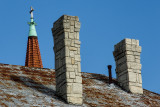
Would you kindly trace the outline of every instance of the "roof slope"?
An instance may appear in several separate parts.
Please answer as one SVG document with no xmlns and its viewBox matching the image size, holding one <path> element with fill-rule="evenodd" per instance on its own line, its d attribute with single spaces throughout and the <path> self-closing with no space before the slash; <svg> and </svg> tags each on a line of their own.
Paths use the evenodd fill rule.
<svg viewBox="0 0 160 107">
<path fill-rule="evenodd" d="M 21 66 L 14 65 L 0 64 L 0 105 L 7 106 L 15 106 L 19 107 L 32 106 L 44 106 L 71 107 L 75 107 L 74 105 L 70 105 L 65 103 L 61 98 L 57 97 L 55 93 L 55 73 L 53 69 L 47 69 L 33 68 Z M 116 84 L 115 86 L 116 82 L 114 79 L 114 84 L 108 84 L 108 77 L 104 75 L 87 73 L 82 73 L 83 81 L 83 96 L 84 102 L 83 106 L 85 107 L 110 106 L 160 106 L 160 95 L 149 91 L 144 89 L 144 94 L 140 95 L 128 93 L 124 91 L 119 87 Z"/>
</svg>

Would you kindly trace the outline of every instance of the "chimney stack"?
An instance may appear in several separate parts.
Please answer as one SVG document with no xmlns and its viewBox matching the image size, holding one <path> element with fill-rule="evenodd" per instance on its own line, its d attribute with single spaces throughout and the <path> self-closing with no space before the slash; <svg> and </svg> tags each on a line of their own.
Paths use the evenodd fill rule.
<svg viewBox="0 0 160 107">
<path fill-rule="evenodd" d="M 82 105 L 83 101 L 82 92 L 83 88 L 82 87 L 81 65 L 80 60 L 81 62 L 80 53 L 80 44 L 79 37 L 80 25 L 79 18 L 76 16 L 72 16 L 64 15 L 61 17 L 55 22 L 53 27 L 52 30 L 54 40 L 54 44 L 55 62 L 56 82 L 56 90 L 57 94 L 67 101 L 69 103 L 78 105 Z"/>
<path fill-rule="evenodd" d="M 114 46 L 114 52 L 113 52 L 116 63 L 116 72 L 118 83 L 119 83 L 121 87 L 130 92 L 135 93 L 143 94 L 142 82 L 141 73 L 140 55 L 141 51 L 141 46 L 139 46 L 139 40 L 131 39 L 125 39 L 123 40 Z"/>
</svg>

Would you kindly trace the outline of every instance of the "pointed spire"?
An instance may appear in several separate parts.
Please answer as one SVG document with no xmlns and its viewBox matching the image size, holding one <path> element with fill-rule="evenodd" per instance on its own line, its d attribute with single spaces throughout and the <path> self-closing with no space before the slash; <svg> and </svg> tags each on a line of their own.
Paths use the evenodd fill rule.
<svg viewBox="0 0 160 107">
<path fill-rule="evenodd" d="M 31 22 L 28 22 L 29 26 L 30 26 L 29 35 L 27 36 L 37 36 L 36 28 L 35 27 L 37 24 L 34 22 L 33 17 L 33 13 L 34 9 L 31 7 L 30 13 L 31 15 Z"/>
<path fill-rule="evenodd" d="M 38 41 L 37 35 L 35 27 L 36 24 L 33 19 L 33 10 L 35 10 L 31 7 L 30 13 L 31 15 L 31 22 L 28 23 L 30 27 L 28 38 L 27 48 L 26 55 L 25 66 L 32 67 L 36 67 L 43 68 L 43 67 L 40 51 Z"/>
</svg>

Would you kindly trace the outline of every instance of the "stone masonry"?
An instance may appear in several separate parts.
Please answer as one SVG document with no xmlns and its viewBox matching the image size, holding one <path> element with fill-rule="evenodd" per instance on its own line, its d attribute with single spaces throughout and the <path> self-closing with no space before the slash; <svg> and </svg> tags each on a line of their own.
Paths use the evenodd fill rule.
<svg viewBox="0 0 160 107">
<path fill-rule="evenodd" d="M 114 50 L 113 54 L 116 62 L 116 72 L 117 78 L 119 85 L 127 91 L 134 93 L 143 94 L 142 82 L 141 73 L 140 55 L 141 51 L 141 46 L 139 46 L 139 40 L 131 39 L 125 39 L 123 40 L 114 46 Z"/>
<path fill-rule="evenodd" d="M 76 16 L 72 16 L 62 15 L 54 24 L 52 30 L 53 35 L 54 39 L 54 44 L 55 62 L 56 81 L 56 90 L 57 94 L 67 101 L 69 103 L 78 105 L 82 105 L 83 101 L 82 94 L 82 82 L 81 69 L 81 65 L 80 60 L 81 62 L 80 53 L 80 44 L 79 37 L 80 25 L 79 18 Z"/>
</svg>

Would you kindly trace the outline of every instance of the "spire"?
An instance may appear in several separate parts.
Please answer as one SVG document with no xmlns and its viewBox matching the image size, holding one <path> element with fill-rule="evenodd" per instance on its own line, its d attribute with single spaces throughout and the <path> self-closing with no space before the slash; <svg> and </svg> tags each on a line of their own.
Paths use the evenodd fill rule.
<svg viewBox="0 0 160 107">
<path fill-rule="evenodd" d="M 31 22 L 27 23 L 31 26 L 30 27 L 28 38 L 27 48 L 26 55 L 25 66 L 32 67 L 34 67 L 43 68 L 42 61 L 41 57 L 40 52 L 38 41 L 37 35 L 35 27 L 36 24 L 33 20 L 33 9 L 31 6 L 31 12 L 30 10 L 31 18 Z"/>
<path fill-rule="evenodd" d="M 34 22 L 33 17 L 33 13 L 34 9 L 31 7 L 30 13 L 31 15 L 31 22 L 28 22 L 28 23 L 30 27 L 29 31 L 29 35 L 27 36 L 37 36 L 36 28 L 35 27 L 37 24 Z"/>
</svg>

